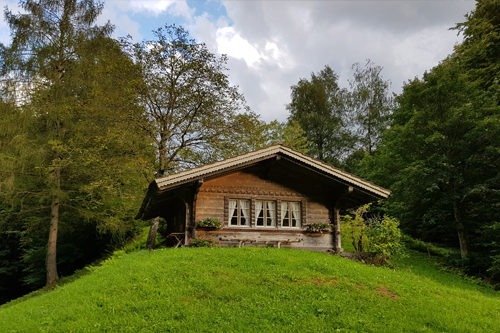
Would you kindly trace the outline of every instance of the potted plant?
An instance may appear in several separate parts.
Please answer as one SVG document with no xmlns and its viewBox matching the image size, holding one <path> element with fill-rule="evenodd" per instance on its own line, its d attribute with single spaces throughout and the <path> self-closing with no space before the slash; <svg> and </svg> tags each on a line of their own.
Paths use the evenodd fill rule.
<svg viewBox="0 0 500 333">
<path fill-rule="evenodd" d="M 306 225 L 306 227 L 305 232 L 311 235 L 319 235 L 330 232 L 332 230 L 333 224 L 329 223 L 331 222 L 329 221 L 325 222 L 317 222 L 309 224 Z"/>
<path fill-rule="evenodd" d="M 200 221 L 198 221 L 197 225 L 197 229 L 202 229 L 200 228 L 207 229 L 215 229 L 219 230 L 223 228 L 223 224 L 220 220 L 213 218 L 207 218 L 207 219 Z"/>
</svg>

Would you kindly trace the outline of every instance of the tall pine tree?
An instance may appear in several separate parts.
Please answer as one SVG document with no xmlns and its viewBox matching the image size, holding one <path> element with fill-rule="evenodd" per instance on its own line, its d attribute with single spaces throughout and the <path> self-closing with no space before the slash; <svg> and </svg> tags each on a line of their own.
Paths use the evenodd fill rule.
<svg viewBox="0 0 500 333">
<path fill-rule="evenodd" d="M 57 261 L 56 257 L 58 233 L 61 221 L 82 220 L 96 224 L 100 229 L 118 232 L 124 227 L 122 218 L 128 218 L 129 224 L 133 223 L 130 217 L 125 217 L 118 212 L 130 212 L 130 202 L 136 199 L 133 193 L 141 188 L 138 171 L 147 164 L 147 158 L 141 157 L 141 148 L 147 148 L 147 143 L 132 132 L 131 121 L 136 120 L 141 110 L 134 100 L 133 91 L 127 83 L 137 76 L 133 65 L 114 40 L 107 38 L 114 28 L 108 23 L 101 27 L 94 24 L 103 8 L 102 2 L 90 0 L 25 0 L 20 3 L 26 14 L 15 14 L 6 9 L 5 16 L 11 29 L 12 45 L 2 47 L 3 64 L 2 77 L 7 80 L 15 78 L 14 86 L 22 87 L 22 91 L 15 96 L 19 104 L 18 113 L 27 119 L 25 125 L 9 137 L 8 163 L 2 163 L 3 172 L 12 176 L 12 185 L 9 195 L 10 210 L 29 225 L 49 225 L 46 262 L 46 285 L 51 286 L 58 282 Z M 12 126 L 9 122 L 3 121 L 1 127 Z"/>
</svg>

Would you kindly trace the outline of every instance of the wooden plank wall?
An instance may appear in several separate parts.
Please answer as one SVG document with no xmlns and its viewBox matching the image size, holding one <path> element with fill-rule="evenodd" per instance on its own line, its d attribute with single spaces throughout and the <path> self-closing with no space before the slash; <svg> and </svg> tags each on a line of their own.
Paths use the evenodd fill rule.
<svg viewBox="0 0 500 333">
<path fill-rule="evenodd" d="M 204 182 L 200 188 L 197 197 L 195 221 L 199 221 L 208 218 L 216 218 L 227 223 L 224 217 L 224 201 L 225 197 L 232 198 L 252 198 L 265 200 L 302 201 L 302 209 L 305 214 L 303 217 L 307 223 L 316 222 L 323 222 L 329 220 L 329 212 L 327 207 L 323 203 L 327 199 L 314 197 L 314 194 L 299 193 L 283 185 L 275 183 L 271 181 L 262 179 L 252 173 L 238 172 L 232 174 Z"/>
</svg>

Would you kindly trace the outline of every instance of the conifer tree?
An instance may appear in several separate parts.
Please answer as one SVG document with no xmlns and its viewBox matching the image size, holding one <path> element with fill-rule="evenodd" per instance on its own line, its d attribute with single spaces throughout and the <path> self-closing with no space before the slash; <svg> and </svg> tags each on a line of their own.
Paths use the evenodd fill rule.
<svg viewBox="0 0 500 333">
<path fill-rule="evenodd" d="M 147 164 L 146 159 L 141 158 L 138 147 L 148 145 L 131 132 L 130 122 L 140 109 L 135 102 L 127 81 L 135 76 L 133 65 L 114 40 L 107 38 L 114 28 L 110 23 L 100 26 L 94 25 L 103 8 L 103 3 L 92 0 L 23 0 L 20 6 L 27 12 L 16 14 L 6 9 L 5 16 L 11 29 L 12 43 L 1 48 L 3 60 L 2 77 L 5 81 L 15 78 L 14 86 L 22 86 L 22 93 L 14 96 L 19 106 L 18 116 L 26 117 L 25 125 L 8 137 L 9 156 L 0 168 L 12 176 L 13 185 L 9 194 L 11 210 L 29 223 L 49 224 L 46 264 L 47 277 L 46 284 L 52 287 L 58 280 L 56 252 L 59 224 L 66 219 L 82 219 L 95 224 L 100 228 L 117 232 L 124 226 L 119 211 L 130 212 L 126 199 L 135 200 L 130 193 L 141 188 L 135 172 Z M 7 127 L 13 125 L 4 118 L 2 126 Z"/>
</svg>

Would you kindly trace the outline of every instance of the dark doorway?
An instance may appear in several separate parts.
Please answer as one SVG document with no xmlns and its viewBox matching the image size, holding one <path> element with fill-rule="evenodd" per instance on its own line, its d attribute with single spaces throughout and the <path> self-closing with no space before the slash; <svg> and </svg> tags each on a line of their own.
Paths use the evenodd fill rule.
<svg viewBox="0 0 500 333">
<path fill-rule="evenodd" d="M 181 199 L 177 197 L 167 200 L 164 207 L 162 216 L 165 220 L 167 225 L 167 234 L 185 232 L 186 212 L 186 203 Z"/>
</svg>

